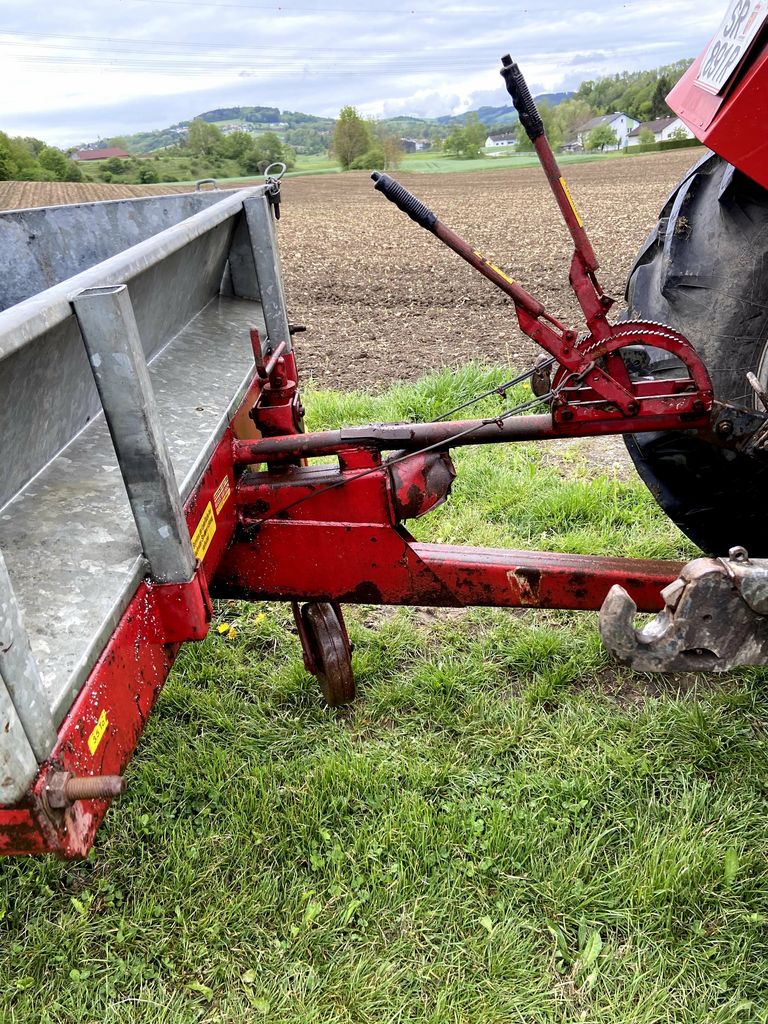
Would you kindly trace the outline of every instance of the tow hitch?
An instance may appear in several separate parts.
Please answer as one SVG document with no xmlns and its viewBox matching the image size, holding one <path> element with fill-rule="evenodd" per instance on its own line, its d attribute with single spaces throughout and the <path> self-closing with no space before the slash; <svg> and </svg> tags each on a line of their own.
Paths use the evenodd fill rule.
<svg viewBox="0 0 768 1024">
<path fill-rule="evenodd" d="M 726 558 L 699 558 L 685 565 L 679 577 L 660 591 L 665 607 L 652 621 L 640 629 L 633 628 L 637 608 L 635 602 L 621 585 L 613 585 L 600 611 L 600 630 L 605 645 L 618 659 L 639 671 L 659 672 L 690 671 L 724 672 L 741 665 L 765 664 L 768 659 L 768 559 L 751 560 L 744 548 L 734 547 Z"/>
</svg>

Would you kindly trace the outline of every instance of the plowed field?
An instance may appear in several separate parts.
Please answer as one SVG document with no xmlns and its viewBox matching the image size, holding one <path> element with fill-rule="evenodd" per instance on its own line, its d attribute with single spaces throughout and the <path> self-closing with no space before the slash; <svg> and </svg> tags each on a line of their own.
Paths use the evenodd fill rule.
<svg viewBox="0 0 768 1024">
<path fill-rule="evenodd" d="M 280 226 L 281 250 L 291 319 L 306 324 L 309 331 L 296 339 L 302 371 L 325 385 L 381 389 L 396 379 L 413 379 L 432 368 L 462 364 L 469 359 L 519 368 L 529 363 L 535 347 L 518 330 L 513 305 L 491 284 L 374 190 L 367 173 L 291 179 L 284 184 L 285 204 Z M 573 248 L 541 170 L 535 167 L 512 172 L 494 171 L 476 174 L 395 175 L 446 223 L 543 302 L 551 313 L 581 328 L 567 280 Z M 670 190 L 700 151 L 682 151 L 572 165 L 565 170 L 568 184 L 601 263 L 600 277 L 607 292 L 621 301 L 627 272 Z"/>
<path fill-rule="evenodd" d="M 296 338 L 302 373 L 327 386 L 380 389 L 397 379 L 414 379 L 431 368 L 458 365 L 468 360 L 518 367 L 529 364 L 535 348 L 517 329 L 513 307 L 501 293 L 374 191 L 367 172 L 288 179 L 283 185 L 284 201 L 279 233 L 290 316 L 309 330 Z M 439 217 L 538 297 L 554 315 L 581 327 L 567 282 L 572 246 L 541 172 L 536 167 L 516 170 L 444 175 L 404 174 L 396 177 L 436 211 Z M 698 149 L 568 166 L 567 181 L 602 265 L 601 279 L 607 291 L 621 300 L 625 278 L 640 244 L 655 222 L 663 200 L 686 168 L 700 155 Z M 184 191 L 186 187 L 0 182 L 0 209 Z"/>
</svg>

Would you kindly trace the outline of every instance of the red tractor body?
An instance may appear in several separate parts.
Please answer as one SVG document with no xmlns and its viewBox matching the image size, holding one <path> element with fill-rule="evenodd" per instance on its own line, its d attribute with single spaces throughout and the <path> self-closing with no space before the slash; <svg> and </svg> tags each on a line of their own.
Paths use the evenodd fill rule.
<svg viewBox="0 0 768 1024">
<path fill-rule="evenodd" d="M 727 43 L 723 36 L 737 3 L 731 5 L 722 26 L 708 47 L 694 62 L 667 97 L 668 104 L 700 141 L 762 186 L 768 188 L 768 136 L 764 130 L 768 120 L 768 34 L 764 23 L 751 42 L 746 45 L 717 92 L 711 91 L 714 86 L 707 86 L 708 68 L 724 51 L 716 48 Z M 765 19 L 767 14 L 756 11 L 754 16 Z M 766 3 L 750 5 L 765 9 Z"/>
</svg>

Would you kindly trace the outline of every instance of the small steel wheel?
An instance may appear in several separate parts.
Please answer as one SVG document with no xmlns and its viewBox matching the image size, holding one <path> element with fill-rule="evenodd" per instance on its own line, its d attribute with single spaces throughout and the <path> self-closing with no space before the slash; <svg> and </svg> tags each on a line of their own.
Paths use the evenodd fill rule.
<svg viewBox="0 0 768 1024">
<path fill-rule="evenodd" d="M 329 602 L 313 602 L 303 606 L 301 613 L 306 639 L 311 649 L 312 670 L 317 677 L 321 691 L 329 706 L 335 707 L 347 704 L 354 700 L 356 692 L 351 660 L 351 649 L 341 613 L 337 605 Z"/>
</svg>

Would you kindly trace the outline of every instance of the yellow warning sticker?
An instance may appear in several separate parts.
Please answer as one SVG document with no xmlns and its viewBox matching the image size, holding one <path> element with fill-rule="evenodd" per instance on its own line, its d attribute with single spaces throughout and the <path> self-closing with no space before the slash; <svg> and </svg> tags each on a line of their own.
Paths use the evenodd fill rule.
<svg viewBox="0 0 768 1024">
<path fill-rule="evenodd" d="M 494 264 L 487 260 L 486 261 L 486 265 L 490 268 L 502 278 L 510 284 L 514 284 L 514 280 L 510 277 Z"/>
<path fill-rule="evenodd" d="M 564 177 L 561 176 L 559 180 L 564 193 L 575 216 L 579 227 L 583 227 L 583 223 L 575 206 L 575 204 L 565 181 Z"/>
<path fill-rule="evenodd" d="M 204 558 L 209 548 L 216 531 L 217 526 L 212 504 L 213 503 L 209 502 L 191 538 L 192 546 L 195 557 L 200 560 Z"/>
<path fill-rule="evenodd" d="M 213 499 L 216 513 L 219 514 L 229 498 L 231 493 L 229 478 L 227 474 L 222 480 L 214 492 Z"/>
<path fill-rule="evenodd" d="M 95 754 L 107 730 L 109 723 L 105 710 L 102 710 L 98 720 L 87 741 L 90 752 L 92 756 Z"/>
<path fill-rule="evenodd" d="M 474 255 L 484 263 L 488 267 L 494 271 L 499 276 L 510 284 L 514 284 L 515 283 L 511 277 L 510 277 L 497 266 L 487 259 L 477 250 L 473 250 Z"/>
</svg>

